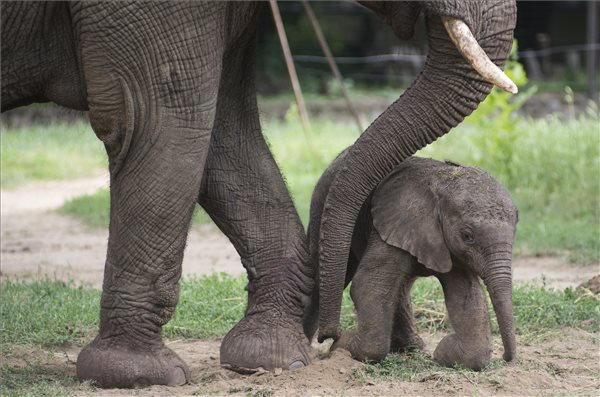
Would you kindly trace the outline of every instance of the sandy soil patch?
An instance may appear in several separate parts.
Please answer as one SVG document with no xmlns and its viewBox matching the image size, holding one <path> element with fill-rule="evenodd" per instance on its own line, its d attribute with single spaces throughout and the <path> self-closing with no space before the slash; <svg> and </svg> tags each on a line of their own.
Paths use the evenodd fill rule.
<svg viewBox="0 0 600 397">
<path fill-rule="evenodd" d="M 108 230 L 97 230 L 91 229 L 76 219 L 58 214 L 55 210 L 67 200 L 81 195 L 93 193 L 100 188 L 108 186 L 108 175 L 101 175 L 91 179 L 54 182 L 32 183 L 14 190 L 1 192 L 1 244 L 0 258 L 2 275 L 24 279 L 35 279 L 49 277 L 65 281 L 70 280 L 101 288 L 108 237 Z M 196 226 L 190 230 L 183 266 L 183 276 L 197 276 L 219 272 L 223 272 L 236 276 L 244 273 L 239 256 L 230 242 L 214 225 Z"/>
</svg>

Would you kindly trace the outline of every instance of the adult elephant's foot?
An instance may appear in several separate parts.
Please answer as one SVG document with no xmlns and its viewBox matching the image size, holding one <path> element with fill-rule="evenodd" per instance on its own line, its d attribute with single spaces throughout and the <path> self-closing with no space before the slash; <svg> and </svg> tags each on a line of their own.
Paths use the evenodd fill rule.
<svg viewBox="0 0 600 397">
<path fill-rule="evenodd" d="M 310 362 L 312 356 L 308 338 L 304 335 L 301 318 L 297 321 L 288 321 L 282 322 L 281 318 L 275 321 L 262 313 L 257 313 L 252 315 L 247 315 L 226 335 L 221 344 L 220 355 L 221 366 L 240 373 L 253 373 L 260 369 L 269 370 L 280 368 L 287 370 L 294 370 L 307 366 Z"/>
<path fill-rule="evenodd" d="M 161 343 L 146 350 L 132 346 L 128 346 L 126 342 L 111 340 L 103 340 L 98 337 L 82 350 L 78 356 L 76 368 L 78 378 L 82 380 L 92 380 L 99 386 L 105 388 L 124 388 L 143 387 L 153 385 L 160 385 L 177 386 L 185 384 L 190 378 L 190 372 L 186 363 L 176 354 Z"/>
</svg>

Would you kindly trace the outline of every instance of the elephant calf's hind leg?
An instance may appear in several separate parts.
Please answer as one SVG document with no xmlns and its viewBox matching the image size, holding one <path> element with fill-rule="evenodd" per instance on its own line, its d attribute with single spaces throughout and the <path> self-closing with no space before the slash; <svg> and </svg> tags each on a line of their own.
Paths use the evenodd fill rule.
<svg viewBox="0 0 600 397">
<path fill-rule="evenodd" d="M 394 317 L 394 324 L 392 334 L 391 347 L 390 352 L 402 352 L 416 350 L 423 350 L 426 344 L 418 334 L 416 327 L 412 308 L 410 292 L 415 279 L 407 276 L 407 279 L 401 283 L 399 290 L 398 301 Z"/>
<path fill-rule="evenodd" d="M 339 340 L 333 345 L 332 349 L 343 348 L 348 349 L 354 358 L 363 361 L 380 361 L 384 359 L 390 350 L 390 342 L 395 311 L 399 290 L 399 283 L 402 278 L 395 265 L 393 252 L 395 248 L 382 244 L 371 244 L 379 238 L 372 235 L 368 246 L 362 258 L 352 282 L 351 291 L 351 297 L 356 307 L 358 328 L 352 332 L 343 332 Z"/>
</svg>

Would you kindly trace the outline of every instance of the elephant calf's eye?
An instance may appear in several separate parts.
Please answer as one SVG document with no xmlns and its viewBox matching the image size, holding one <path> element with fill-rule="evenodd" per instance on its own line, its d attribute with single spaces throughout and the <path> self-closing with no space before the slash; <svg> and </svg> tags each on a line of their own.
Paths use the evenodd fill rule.
<svg viewBox="0 0 600 397">
<path fill-rule="evenodd" d="M 468 244 L 472 244 L 474 241 L 473 235 L 472 231 L 467 229 L 463 229 L 461 232 L 461 237 L 464 242 Z"/>
</svg>

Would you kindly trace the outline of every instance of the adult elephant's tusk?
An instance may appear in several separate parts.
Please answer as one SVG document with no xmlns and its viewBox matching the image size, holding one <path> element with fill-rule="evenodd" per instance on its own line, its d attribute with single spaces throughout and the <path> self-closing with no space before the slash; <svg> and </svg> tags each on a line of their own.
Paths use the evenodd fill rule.
<svg viewBox="0 0 600 397">
<path fill-rule="evenodd" d="M 489 82 L 508 92 L 515 94 L 518 92 L 518 88 L 512 80 L 496 65 L 491 61 L 485 52 L 478 43 L 467 25 L 462 20 L 450 17 L 442 17 L 443 24 L 451 39 L 461 54 L 478 73 Z"/>
</svg>

